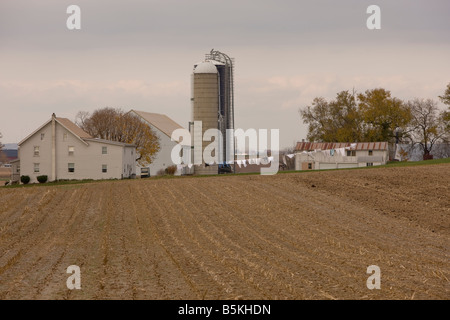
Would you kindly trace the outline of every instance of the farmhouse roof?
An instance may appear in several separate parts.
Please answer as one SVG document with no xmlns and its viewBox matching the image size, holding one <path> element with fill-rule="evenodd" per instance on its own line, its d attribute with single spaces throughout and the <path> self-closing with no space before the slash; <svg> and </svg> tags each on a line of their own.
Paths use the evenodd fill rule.
<svg viewBox="0 0 450 320">
<path fill-rule="evenodd" d="M 172 136 L 172 132 L 177 129 L 183 129 L 183 127 L 177 123 L 167 116 L 163 114 L 145 112 L 141 111 L 131 110 L 131 112 L 133 112 L 140 116 L 143 119 L 155 127 L 166 135 L 170 138 Z"/>
<path fill-rule="evenodd" d="M 68 119 L 66 118 L 61 118 L 57 117 L 56 120 L 58 122 L 62 125 L 67 129 L 77 136 L 83 139 L 88 139 L 93 138 L 93 137 L 79 127 L 74 123 Z"/>
<path fill-rule="evenodd" d="M 338 149 L 340 148 L 351 147 L 352 150 L 358 150 L 356 151 L 365 150 L 388 150 L 388 142 L 363 142 L 353 143 L 347 142 L 343 143 L 313 142 L 297 142 L 296 146 L 295 151 L 304 151 L 323 150 Z"/>
<path fill-rule="evenodd" d="M 92 136 L 91 136 L 79 127 L 74 123 L 68 119 L 66 118 L 55 117 L 55 121 L 61 125 L 74 135 L 85 143 L 87 143 L 82 140 L 88 138 L 92 138 Z M 52 121 L 52 118 L 51 118 L 47 121 L 37 129 L 17 144 L 20 146 L 24 142 L 41 130 L 46 126 Z"/>
</svg>

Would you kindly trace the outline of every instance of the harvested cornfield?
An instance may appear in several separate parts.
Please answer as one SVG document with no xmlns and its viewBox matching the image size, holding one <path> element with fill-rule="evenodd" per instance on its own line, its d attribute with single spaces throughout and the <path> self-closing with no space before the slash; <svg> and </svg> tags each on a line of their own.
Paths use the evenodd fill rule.
<svg viewBox="0 0 450 320">
<path fill-rule="evenodd" d="M 71 185 L 0 189 L 0 299 L 6 299 L 450 299 L 450 265 L 449 261 L 450 225 L 450 164 L 426 166 L 280 174 L 273 176 L 241 176 L 132 180 Z M 81 271 L 81 290 L 69 290 L 66 285 L 69 265 L 78 265 Z M 381 289 L 368 290 L 366 283 L 370 264 L 379 266 L 381 273 Z"/>
</svg>

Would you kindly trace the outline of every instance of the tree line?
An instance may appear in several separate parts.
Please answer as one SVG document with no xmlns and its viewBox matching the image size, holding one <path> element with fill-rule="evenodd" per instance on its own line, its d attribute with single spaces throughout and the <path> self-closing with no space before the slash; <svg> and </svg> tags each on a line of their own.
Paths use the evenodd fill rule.
<svg viewBox="0 0 450 320">
<path fill-rule="evenodd" d="M 437 101 L 430 99 L 422 99 L 416 98 L 412 100 L 406 101 L 393 97 L 388 90 L 381 88 L 373 89 L 357 94 L 348 90 L 337 93 L 336 98 L 330 101 L 320 97 L 316 97 L 311 104 L 299 110 L 300 115 L 304 123 L 308 125 L 307 140 L 318 142 L 372 142 L 379 141 L 411 143 L 420 145 L 424 155 L 429 155 L 434 145 L 438 143 L 450 143 L 450 82 L 443 95 L 438 97 L 442 102 L 449 106 L 447 110 L 440 111 Z"/>
</svg>

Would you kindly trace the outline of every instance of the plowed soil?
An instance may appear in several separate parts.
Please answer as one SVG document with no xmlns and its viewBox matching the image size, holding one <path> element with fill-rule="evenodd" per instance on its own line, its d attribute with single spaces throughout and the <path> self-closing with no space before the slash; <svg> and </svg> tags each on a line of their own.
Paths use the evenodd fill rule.
<svg viewBox="0 0 450 320">
<path fill-rule="evenodd" d="M 426 166 L 281 174 L 274 176 L 226 176 L 222 177 L 133 180 L 71 185 L 8 189 L 0 188 L 0 299 L 450 299 L 450 196 L 450 164 Z M 81 269 L 81 290 L 68 290 L 66 268 L 77 264 Z M 372 264 L 381 268 L 381 289 L 369 290 L 366 285 L 367 269 Z"/>
</svg>

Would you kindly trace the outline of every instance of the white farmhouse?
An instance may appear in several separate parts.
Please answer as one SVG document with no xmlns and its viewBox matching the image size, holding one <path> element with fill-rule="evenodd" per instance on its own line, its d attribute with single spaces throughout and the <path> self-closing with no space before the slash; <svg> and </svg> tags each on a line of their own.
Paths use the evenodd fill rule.
<svg viewBox="0 0 450 320">
<path fill-rule="evenodd" d="M 359 167 L 374 166 L 386 164 L 389 158 L 388 151 L 388 142 L 371 142 L 349 143 L 325 143 L 303 142 L 298 142 L 295 149 L 295 170 L 319 170 L 328 169 L 351 168 Z"/>
<path fill-rule="evenodd" d="M 80 128 L 68 119 L 56 117 L 53 113 L 52 118 L 19 143 L 19 161 L 14 164 L 16 171 L 20 171 L 20 175 L 29 175 L 31 183 L 37 182 L 37 176 L 48 175 L 48 181 L 62 180 L 101 179 L 114 179 L 131 178 L 135 176 L 136 160 L 136 149 L 134 145 L 94 138 Z"/>
<path fill-rule="evenodd" d="M 130 112 L 136 115 L 154 131 L 159 138 L 160 149 L 151 164 L 144 165 L 150 167 L 150 175 L 153 176 L 157 174 L 159 170 L 164 169 L 170 166 L 175 165 L 172 160 L 171 155 L 174 148 L 179 142 L 176 140 L 172 142 L 171 138 L 173 131 L 177 129 L 184 129 L 184 128 L 167 116 L 163 114 L 145 112 L 141 111 L 131 110 Z M 191 142 L 187 141 L 186 143 L 181 143 L 183 146 L 183 150 L 185 154 L 189 151 Z M 176 174 L 181 174 L 188 173 L 188 168 L 184 168 L 182 173 L 179 169 Z M 141 174 L 139 165 L 137 169 L 137 175 Z M 182 152 L 181 156 L 184 157 Z"/>
</svg>

